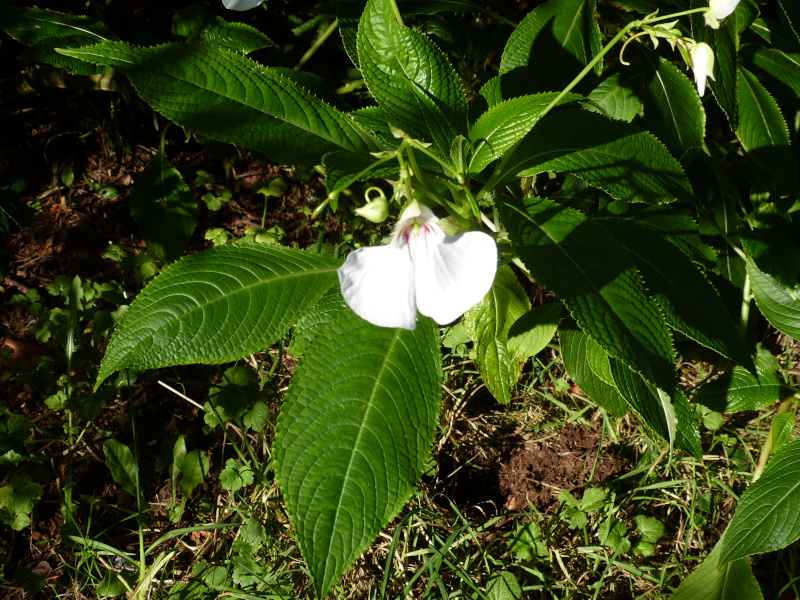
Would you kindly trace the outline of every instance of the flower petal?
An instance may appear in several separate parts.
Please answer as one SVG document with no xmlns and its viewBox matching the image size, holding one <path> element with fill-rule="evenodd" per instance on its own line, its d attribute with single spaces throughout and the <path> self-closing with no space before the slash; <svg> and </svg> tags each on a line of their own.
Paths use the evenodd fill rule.
<svg viewBox="0 0 800 600">
<path fill-rule="evenodd" d="M 264 0 L 223 0 L 223 4 L 226 9 L 238 11 L 244 11 L 249 10 L 258 6 L 263 3 Z"/>
<path fill-rule="evenodd" d="M 740 0 L 710 0 L 709 5 L 713 12 L 716 19 L 720 20 L 727 17 L 734 12 Z"/>
<path fill-rule="evenodd" d="M 353 311 L 367 321 L 375 325 L 385 327 L 400 327 L 411 330 L 415 330 L 417 317 L 414 292 L 413 269 L 408 247 L 393 243 L 386 246 L 362 248 L 351 253 L 343 266 L 338 269 L 338 274 L 344 299 Z"/>
<path fill-rule="evenodd" d="M 415 274 L 416 302 L 420 313 L 432 317 L 438 324 L 446 324 L 452 322 L 483 299 L 493 283 L 497 267 L 497 247 L 493 238 L 482 232 L 472 231 L 464 234 L 439 240 L 432 240 L 428 247 L 420 247 L 415 254 L 414 270 Z"/>
</svg>

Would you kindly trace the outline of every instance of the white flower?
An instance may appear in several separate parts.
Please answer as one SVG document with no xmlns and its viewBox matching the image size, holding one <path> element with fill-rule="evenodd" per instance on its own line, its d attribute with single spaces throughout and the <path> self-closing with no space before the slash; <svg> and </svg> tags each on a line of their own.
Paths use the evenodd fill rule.
<svg viewBox="0 0 800 600">
<path fill-rule="evenodd" d="M 714 80 L 713 72 L 714 60 L 713 49 L 707 44 L 702 42 L 694 45 L 690 51 L 691 66 L 693 70 L 699 95 L 703 97 L 707 78 Z"/>
<path fill-rule="evenodd" d="M 338 272 L 342 293 L 346 302 L 359 316 L 375 325 L 386 327 L 400 327 L 411 330 L 416 328 L 417 312 L 433 318 L 438 324 L 447 324 L 458 318 L 467 310 L 482 300 L 491 287 L 497 268 L 497 247 L 493 238 L 483 232 L 473 231 L 451 237 L 446 236 L 438 224 L 439 220 L 429 208 L 413 202 L 402 214 L 396 226 L 394 237 L 389 245 L 363 248 L 353 251 Z"/>
<path fill-rule="evenodd" d="M 223 4 L 226 9 L 238 11 L 244 11 L 249 10 L 258 6 L 263 3 L 264 0 L 223 0 Z"/>
<path fill-rule="evenodd" d="M 705 22 L 710 28 L 717 29 L 719 26 L 719 21 L 725 18 L 734 12 L 740 0 L 709 0 L 709 6 L 710 10 L 704 13 Z"/>
</svg>

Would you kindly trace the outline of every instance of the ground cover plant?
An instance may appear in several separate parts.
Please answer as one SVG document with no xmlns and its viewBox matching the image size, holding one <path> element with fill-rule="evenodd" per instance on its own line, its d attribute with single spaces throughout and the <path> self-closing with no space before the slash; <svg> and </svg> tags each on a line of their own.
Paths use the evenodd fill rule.
<svg viewBox="0 0 800 600">
<path fill-rule="evenodd" d="M 3 373 L 1 520 L 7 526 L 2 577 L 17 594 L 194 598 L 368 597 L 373 598 L 786 598 L 798 596 L 800 445 L 796 430 L 800 255 L 796 139 L 800 125 L 800 13 L 789 0 L 686 2 L 548 0 L 542 3 L 366 0 L 307 3 L 226 1 L 156 7 L 127 2 L 32 7 L 3 3 L 0 24 L 18 63 L 3 85 L 9 118 L 27 140 L 50 110 L 64 115 L 41 128 L 49 182 L 28 196 L 21 150 L 5 160 L 2 207 L 7 334 Z M 39 231 L 48 235 L 49 254 L 75 252 L 77 259 L 42 267 L 44 253 L 25 248 Z"/>
</svg>

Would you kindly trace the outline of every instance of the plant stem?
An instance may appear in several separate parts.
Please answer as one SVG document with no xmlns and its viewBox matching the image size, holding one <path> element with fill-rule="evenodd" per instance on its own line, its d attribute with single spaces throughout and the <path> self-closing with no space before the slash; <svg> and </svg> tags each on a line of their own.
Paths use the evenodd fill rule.
<svg viewBox="0 0 800 600">
<path fill-rule="evenodd" d="M 773 441 L 772 428 L 770 428 L 770 431 L 764 444 L 755 469 L 751 483 L 753 483 L 759 479 L 763 472 L 768 458 L 771 453 L 774 440 Z M 774 417 L 787 412 L 797 400 L 797 396 L 793 396 L 782 402 Z"/>
<path fill-rule="evenodd" d="M 294 67 L 294 70 L 300 70 L 313 56 L 316 52 L 332 34 L 338 28 L 338 20 L 336 18 L 320 36 L 320 37 L 315 40 L 311 47 L 307 50 Z"/>
<path fill-rule="evenodd" d="M 745 339 L 749 320 L 751 297 L 751 290 L 749 274 L 746 271 L 742 294 L 742 300 L 740 316 L 739 329 L 742 339 Z"/>
<path fill-rule="evenodd" d="M 140 486 L 139 472 L 137 468 L 136 484 L 138 536 L 139 538 L 139 580 L 142 581 L 145 575 L 146 569 L 146 555 L 145 551 L 142 502 L 142 494 Z M 127 376 L 129 408 L 131 423 L 133 451 L 135 461 L 138 467 L 140 463 L 139 459 L 135 409 L 131 388 L 129 373 L 126 371 Z"/>
</svg>

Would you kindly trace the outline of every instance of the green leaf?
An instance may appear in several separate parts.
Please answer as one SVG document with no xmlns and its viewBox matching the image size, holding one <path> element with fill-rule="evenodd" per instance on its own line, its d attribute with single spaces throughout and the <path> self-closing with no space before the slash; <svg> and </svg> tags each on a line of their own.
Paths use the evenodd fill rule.
<svg viewBox="0 0 800 600">
<path fill-rule="evenodd" d="M 528 13 L 511 35 L 504 49 L 501 60 L 500 73 L 504 74 L 516 68 L 527 67 L 526 74 L 536 82 L 540 91 L 561 91 L 601 50 L 600 31 L 594 18 L 595 0 L 549 0 Z M 600 74 L 601 62 L 594 67 L 595 74 Z"/>
<path fill-rule="evenodd" d="M 118 572 L 109 569 L 105 573 L 102 579 L 96 589 L 98 596 L 103 597 L 115 597 L 120 596 L 131 590 L 136 586 L 135 577 L 133 573 Z M 122 578 L 127 575 L 126 579 Z M 127 581 L 128 578 L 132 581 Z"/>
<path fill-rule="evenodd" d="M 227 459 L 225 468 L 219 474 L 220 483 L 224 489 L 234 492 L 253 483 L 254 479 L 254 473 L 251 467 L 242 463 L 235 459 Z"/>
<path fill-rule="evenodd" d="M 514 247 L 534 277 L 558 296 L 582 328 L 613 357 L 621 358 L 663 389 L 669 391 L 674 389 L 673 354 L 670 335 L 658 309 L 649 297 L 633 264 L 620 244 L 598 224 L 577 211 L 540 198 L 528 198 L 521 200 L 509 200 L 499 206 Z"/>
<path fill-rule="evenodd" d="M 182 504 L 185 504 L 187 499 L 195 488 L 203 482 L 209 469 L 209 459 L 203 451 L 197 449 L 188 453 L 182 460 L 180 469 L 181 477 L 181 482 Z"/>
<path fill-rule="evenodd" d="M 520 97 L 507 100 L 494 106 L 480 117 L 470 131 L 470 139 L 475 147 L 469 166 L 469 173 L 479 173 L 489 164 L 502 156 L 512 146 L 526 135 L 538 121 L 544 109 L 555 99 L 558 93 L 547 93 Z M 582 96 L 575 94 L 568 94 L 559 101 L 558 105 L 583 100 Z"/>
<path fill-rule="evenodd" d="M 577 110 L 564 110 L 543 118 L 523 140 L 510 161 L 505 174 L 531 175 L 548 170 L 565 171 L 584 179 L 588 184 L 605 191 L 614 198 L 631 202 L 645 202 L 653 205 L 671 202 L 677 199 L 692 203 L 694 199 L 689 183 L 678 162 L 660 142 L 649 133 L 631 124 L 610 120 L 600 114 Z"/>
<path fill-rule="evenodd" d="M 487 581 L 486 586 L 486 598 L 489 600 L 520 600 L 522 597 L 522 590 L 516 578 L 512 573 L 506 571 L 502 571 L 493 574 Z"/>
<path fill-rule="evenodd" d="M 180 174 L 165 157 L 163 146 L 156 155 L 152 157 L 148 165 L 136 180 L 130 196 L 130 214 L 139 226 L 140 232 L 149 248 L 162 263 L 172 262 L 178 258 L 191 237 L 197 222 L 197 206 L 193 196 Z"/>
<path fill-rule="evenodd" d="M 659 520 L 655 518 L 642 515 L 638 515 L 635 517 L 636 527 L 636 532 L 640 535 L 642 540 L 649 543 L 654 544 L 661 538 L 664 533 L 664 524 Z"/>
<path fill-rule="evenodd" d="M 295 358 L 302 358 L 313 342 L 317 335 L 325 331 L 329 324 L 339 318 L 341 312 L 349 310 L 338 286 L 334 286 L 298 321 L 292 334 L 290 352 Z"/>
<path fill-rule="evenodd" d="M 649 227 L 637 225 L 634 221 L 611 218 L 602 221 L 633 259 L 643 278 L 646 286 L 662 311 L 666 321 L 670 326 L 703 345 L 735 361 L 752 372 L 756 370 L 748 351 L 734 323 L 717 292 L 691 260 L 679 251 L 677 247 L 655 235 Z"/>
<path fill-rule="evenodd" d="M 357 34 L 359 22 L 365 8 L 367 0 L 338 0 L 335 4 L 336 14 L 338 25 L 338 29 L 345 50 L 355 66 L 360 69 L 357 45 Z"/>
<path fill-rule="evenodd" d="M 258 30 L 246 24 L 237 22 L 229 23 L 203 6 L 191 6 L 180 10 L 174 15 L 172 27 L 173 33 L 188 38 L 189 42 L 201 43 L 218 46 L 242 54 L 246 54 L 275 45 L 270 38 Z"/>
<path fill-rule="evenodd" d="M 605 207 L 597 216 L 606 219 L 619 219 L 634 222 L 639 225 L 646 226 L 654 234 L 664 238 L 677 247 L 693 261 L 708 267 L 715 267 L 717 258 L 714 250 L 701 241 L 697 224 L 692 217 L 669 206 L 662 205 L 656 206 L 647 206 L 639 204 L 632 204 L 622 201 L 615 201 Z"/>
<path fill-rule="evenodd" d="M 619 554 L 627 553 L 630 549 L 631 545 L 630 539 L 626 537 L 627 527 L 624 523 L 614 518 L 609 518 L 602 523 L 598 529 L 597 535 L 602 545 Z"/>
<path fill-rule="evenodd" d="M 764 600 L 759 586 L 752 572 L 752 568 L 749 560 L 744 558 L 725 564 L 719 560 L 723 542 L 728 533 L 726 530 L 725 535 L 706 558 L 681 584 L 669 600 Z"/>
<path fill-rule="evenodd" d="M 19 475 L 12 475 L 9 484 L 0 488 L 0 521 L 8 525 L 15 531 L 21 531 L 31 524 L 30 515 L 33 509 L 43 494 L 43 488 L 38 484 L 27 480 Z"/>
<path fill-rule="evenodd" d="M 800 56 L 791 56 L 775 48 L 768 49 L 762 44 L 748 44 L 740 49 L 740 60 L 745 67 L 756 73 L 767 88 L 774 91 L 780 98 L 792 103 L 797 107 L 800 102 Z"/>
<path fill-rule="evenodd" d="M 754 263 L 752 259 L 748 258 L 747 263 L 747 272 L 750 278 L 752 292 L 759 309 L 764 316 L 776 329 L 796 339 L 800 339 L 800 298 L 798 298 L 797 288 L 790 289 L 783 286 L 773 277 L 759 270 Z"/>
<path fill-rule="evenodd" d="M 43 40 L 27 48 L 18 55 L 17 60 L 46 63 L 55 67 L 66 69 L 71 75 L 96 75 L 109 70 L 104 65 L 94 65 L 78 59 L 59 53 L 56 49 L 80 47 L 97 41 L 83 36 L 76 35 L 74 36 L 54 37 Z"/>
<path fill-rule="evenodd" d="M 318 163 L 325 153 L 336 150 L 371 151 L 376 147 L 345 114 L 323 102 L 281 74 L 245 57 L 221 48 L 201 44 L 175 43 L 145 48 L 139 48 L 120 42 L 108 42 L 83 48 L 64 50 L 65 54 L 91 62 L 106 64 L 125 73 L 141 97 L 157 111 L 188 130 L 218 140 L 242 145 L 263 152 L 276 160 L 289 163 Z"/>
<path fill-rule="evenodd" d="M 800 438 L 795 438 L 769 459 L 761 477 L 747 488 L 740 498 L 734 515 L 726 530 L 719 562 L 725 563 L 754 554 L 767 552 L 783 548 L 800 538 Z"/>
<path fill-rule="evenodd" d="M 731 370 L 724 372 L 716 379 L 701 386 L 693 398 L 694 402 L 721 413 L 731 413 L 746 410 L 760 410 L 776 402 L 779 398 L 783 387 L 776 373 L 775 366 L 768 364 L 773 361 L 765 360 L 764 353 L 770 354 L 765 350 L 759 352 L 756 367 L 758 377 L 741 367 L 735 367 Z"/>
<path fill-rule="evenodd" d="M 792 412 L 778 414 L 774 417 L 771 424 L 771 434 L 773 442 L 772 451 L 774 453 L 784 446 L 789 440 L 793 432 L 796 421 L 796 415 Z"/>
<path fill-rule="evenodd" d="M 4 6 L 0 18 L 0 27 L 15 39 L 26 45 L 34 45 L 55 38 L 70 38 L 79 37 L 84 38 L 84 45 L 91 43 L 117 39 L 105 25 L 101 22 L 86 16 L 77 16 L 65 13 L 42 9 L 29 8 L 21 9 L 10 6 Z"/>
<path fill-rule="evenodd" d="M 438 329 L 431 319 L 420 319 L 415 331 L 374 327 L 347 310 L 331 322 L 308 350 L 294 374 L 277 422 L 275 442 L 276 478 L 283 493 L 301 552 L 307 563 L 319 597 L 324 598 L 333 585 L 407 502 L 428 458 L 433 432 L 438 422 L 441 382 L 441 356 Z"/>
<path fill-rule="evenodd" d="M 675 447 L 699 457 L 701 452 L 699 429 L 693 415 L 693 410 L 682 392 L 678 391 L 672 396 L 657 388 L 617 360 L 611 360 L 612 374 L 617 388 L 629 404 L 639 415 L 649 428 L 669 442 L 670 448 Z"/>
<path fill-rule="evenodd" d="M 680 157 L 691 148 L 702 146 L 705 135 L 705 113 L 694 85 L 683 72 L 666 59 L 643 49 L 640 63 L 644 73 L 644 82 L 641 99 L 643 103 L 645 124 L 648 130 L 663 142 L 673 154 Z"/>
<path fill-rule="evenodd" d="M 795 191 L 798 183 L 797 162 L 790 148 L 789 132 L 778 105 L 757 79 L 741 66 L 738 71 L 738 88 L 737 96 L 739 111 L 739 124 L 736 133 L 749 158 L 757 165 L 758 174 L 758 190 L 780 195 Z"/>
<path fill-rule="evenodd" d="M 108 439 L 103 444 L 104 452 L 106 459 L 106 464 L 110 471 L 114 480 L 122 486 L 124 490 L 136 497 L 138 493 L 138 465 L 132 452 L 127 446 L 116 440 L 112 439 Z"/>
<path fill-rule="evenodd" d="M 517 528 L 514 538 L 510 545 L 510 549 L 514 554 L 516 560 L 523 562 L 532 561 L 536 558 L 542 558 L 548 556 L 548 550 L 546 545 L 542 540 L 542 532 L 538 525 L 535 521 L 531 520 Z"/>
<path fill-rule="evenodd" d="M 186 257 L 168 267 L 139 294 L 121 320 L 107 348 L 95 386 L 122 367 L 150 368 L 199 362 L 220 363 L 237 359 L 265 348 L 279 339 L 337 280 L 336 270 L 342 261 L 307 252 L 267 244 L 244 243 L 218 247 Z"/>
<path fill-rule="evenodd" d="M 586 105 L 586 110 L 594 112 L 599 109 L 609 117 L 613 119 L 629 122 L 638 114 L 643 105 L 641 97 L 641 73 L 631 73 L 627 68 L 621 72 L 612 73 L 603 79 L 594 90 L 589 93 L 588 98 L 594 105 Z"/>
<path fill-rule="evenodd" d="M 416 138 L 433 142 L 441 156 L 448 157 L 452 141 L 459 134 L 466 135 L 466 96 L 458 75 L 443 54 L 429 38 L 406 27 L 395 18 L 391 0 L 369 0 L 360 22 L 358 34 L 358 52 L 361 71 L 369 90 L 386 113 L 389 123 Z"/>
<path fill-rule="evenodd" d="M 608 355 L 591 337 L 582 331 L 572 319 L 565 319 L 560 326 L 559 336 L 564 364 L 568 374 L 579 387 L 593 400 L 613 415 L 622 416 L 627 412 L 627 405 L 614 384 Z"/>
<path fill-rule="evenodd" d="M 480 303 L 468 310 L 464 317 L 464 322 L 468 337 L 474 341 L 472 356 L 488 389 L 500 403 L 507 404 L 511 399 L 511 389 L 516 383 L 522 371 L 521 358 L 528 358 L 515 355 L 508 347 L 508 334 L 512 325 L 530 309 L 531 305 L 526 293 L 510 266 L 502 266 L 498 269 L 491 289 Z"/>
<path fill-rule="evenodd" d="M 514 356 L 525 358 L 534 356 L 544 349 L 553 338 L 556 332 L 561 315 L 561 305 L 558 301 L 538 306 L 532 308 L 516 320 L 511 326 L 508 332 L 507 346 Z"/>
</svg>

